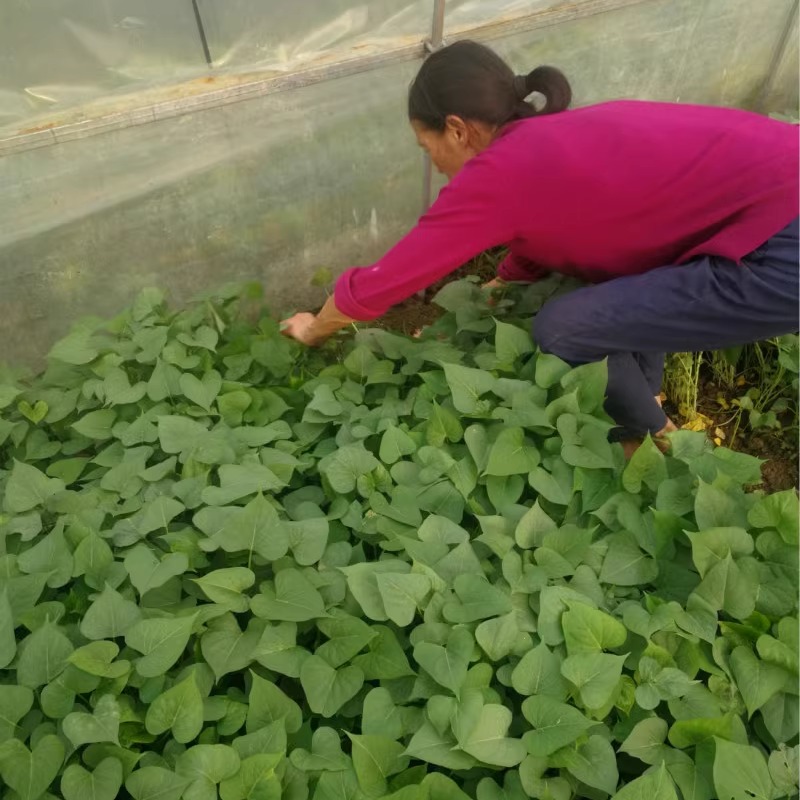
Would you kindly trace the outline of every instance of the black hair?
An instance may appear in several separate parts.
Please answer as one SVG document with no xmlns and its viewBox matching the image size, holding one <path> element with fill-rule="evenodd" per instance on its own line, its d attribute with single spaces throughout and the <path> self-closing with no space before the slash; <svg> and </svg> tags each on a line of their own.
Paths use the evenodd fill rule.
<svg viewBox="0 0 800 800">
<path fill-rule="evenodd" d="M 420 69 L 410 88 L 408 103 L 409 120 L 418 121 L 428 128 L 439 131 L 444 130 L 447 116 L 454 115 L 466 120 L 483 122 L 495 126 L 500 126 L 514 120 L 567 110 L 572 97 L 572 91 L 568 80 L 560 70 L 549 66 L 539 66 L 526 75 L 516 75 L 500 56 L 488 47 L 472 41 L 462 40 L 447 46 L 429 56 Z M 533 92 L 544 96 L 544 105 L 540 109 L 526 100 Z"/>
</svg>

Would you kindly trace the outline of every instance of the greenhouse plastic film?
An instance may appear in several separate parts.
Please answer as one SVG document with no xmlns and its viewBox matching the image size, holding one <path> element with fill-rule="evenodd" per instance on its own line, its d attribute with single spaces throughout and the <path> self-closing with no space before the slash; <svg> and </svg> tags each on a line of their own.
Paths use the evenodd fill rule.
<svg viewBox="0 0 800 800">
<path fill-rule="evenodd" d="M 775 50 L 780 41 L 792 0 L 770 0 L 762 5 L 745 0 L 657 0 L 493 41 L 492 46 L 508 59 L 519 72 L 529 70 L 543 63 L 558 66 L 566 73 L 573 86 L 576 104 L 588 104 L 616 98 L 636 98 L 673 102 L 696 103 L 753 108 L 768 76 Z M 782 109 L 773 107 L 765 109 L 774 112 Z"/>
<path fill-rule="evenodd" d="M 6 188 L 3 203 L 10 213 L 0 214 L 0 315 L 6 360 L 35 359 L 75 318 L 88 313 L 113 313 L 145 285 L 160 285 L 180 301 L 202 289 L 232 280 L 262 280 L 271 306 L 285 309 L 321 298 L 311 294 L 310 279 L 318 268 L 371 262 L 412 224 L 419 210 L 421 159 L 405 119 L 404 97 L 416 65 L 404 64 L 354 77 L 19 154 L 0 160 L 0 180 Z"/>
<path fill-rule="evenodd" d="M 238 69 L 260 68 L 288 71 L 322 60 L 357 57 L 422 40 L 429 32 L 431 25 L 432 0 L 372 0 L 368 2 L 353 0 L 316 0 L 312 3 L 290 3 L 282 0 L 199 0 L 198 5 L 206 32 L 212 60 L 215 67 Z"/>
<path fill-rule="evenodd" d="M 208 70 L 190 1 L 166 2 L 159 0 L 108 0 L 88 3 L 83 0 L 4 0 L 0 13 L 0 128 L 16 125 L 23 127 L 26 120 L 59 113 L 110 94 L 123 92 L 138 86 L 161 84 L 191 77 Z"/>
</svg>

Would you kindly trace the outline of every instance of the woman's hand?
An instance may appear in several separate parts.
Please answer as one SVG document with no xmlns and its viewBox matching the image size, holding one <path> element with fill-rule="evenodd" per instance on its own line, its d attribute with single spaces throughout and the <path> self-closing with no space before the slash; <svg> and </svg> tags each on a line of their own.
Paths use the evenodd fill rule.
<svg viewBox="0 0 800 800">
<path fill-rule="evenodd" d="M 281 323 L 281 333 L 285 336 L 292 338 L 305 345 L 315 347 L 321 345 L 327 337 L 325 335 L 321 335 L 317 329 L 317 319 L 316 315 L 306 312 L 300 312 Z"/>
<path fill-rule="evenodd" d="M 500 289 L 506 286 L 508 284 L 501 278 L 498 277 L 483 284 L 481 288 L 485 290 L 493 291 L 495 289 Z"/>
<path fill-rule="evenodd" d="M 285 335 L 294 339 L 308 346 L 316 347 L 324 343 L 328 338 L 339 330 L 353 323 L 353 319 L 342 314 L 336 307 L 334 297 L 330 296 L 317 315 L 306 312 L 298 313 L 281 323 L 281 332 Z"/>
</svg>

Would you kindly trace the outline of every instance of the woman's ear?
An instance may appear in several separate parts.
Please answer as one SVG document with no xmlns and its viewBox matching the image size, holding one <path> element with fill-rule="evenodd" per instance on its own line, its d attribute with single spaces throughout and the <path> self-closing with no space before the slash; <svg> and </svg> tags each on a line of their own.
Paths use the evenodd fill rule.
<svg viewBox="0 0 800 800">
<path fill-rule="evenodd" d="M 447 115 L 445 122 L 445 129 L 455 140 L 460 145 L 465 146 L 469 143 L 470 133 L 468 124 L 461 118 L 455 115 Z"/>
</svg>

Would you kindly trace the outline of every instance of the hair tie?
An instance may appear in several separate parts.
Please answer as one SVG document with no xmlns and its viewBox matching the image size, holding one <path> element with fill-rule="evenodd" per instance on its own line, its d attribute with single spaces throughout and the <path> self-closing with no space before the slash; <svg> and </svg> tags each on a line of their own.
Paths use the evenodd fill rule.
<svg viewBox="0 0 800 800">
<path fill-rule="evenodd" d="M 525 75 L 515 75 L 513 82 L 513 88 L 517 101 L 524 101 L 530 93 L 528 86 L 528 77 Z"/>
</svg>

